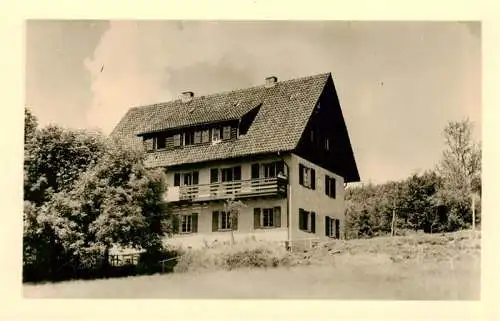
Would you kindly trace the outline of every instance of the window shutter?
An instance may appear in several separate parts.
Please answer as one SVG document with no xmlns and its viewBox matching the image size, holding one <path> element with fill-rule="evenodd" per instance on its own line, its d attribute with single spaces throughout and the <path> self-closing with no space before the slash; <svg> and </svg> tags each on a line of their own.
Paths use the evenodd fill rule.
<svg viewBox="0 0 500 321">
<path fill-rule="evenodd" d="M 310 170 L 310 175 L 311 179 L 310 184 L 311 189 L 315 189 L 316 180 L 315 175 L 315 170 L 313 169 Z"/>
<path fill-rule="evenodd" d="M 201 137 L 202 143 L 206 143 L 210 141 L 210 134 L 209 130 L 203 130 L 202 133 Z"/>
<path fill-rule="evenodd" d="M 284 161 L 280 161 L 276 163 L 276 168 L 277 176 L 280 172 L 283 175 L 285 175 L 284 166 Z"/>
<path fill-rule="evenodd" d="M 331 190 L 331 194 L 333 198 L 336 198 L 336 182 L 335 178 L 331 178 L 331 187 L 330 185 Z"/>
<path fill-rule="evenodd" d="M 172 215 L 171 220 L 171 224 L 172 232 L 173 234 L 177 234 L 179 231 L 179 220 L 178 215 Z"/>
<path fill-rule="evenodd" d="M 325 217 L 325 236 L 330 236 L 330 217 L 326 216 Z"/>
<path fill-rule="evenodd" d="M 219 229 L 218 228 L 219 224 L 218 225 L 219 217 L 219 212 L 217 211 L 213 211 L 212 216 L 212 231 L 215 232 Z"/>
<path fill-rule="evenodd" d="M 304 166 L 301 164 L 299 164 L 299 183 L 300 185 L 304 185 Z"/>
<path fill-rule="evenodd" d="M 201 143 L 201 131 L 195 131 L 194 134 L 194 144 L 198 144 Z"/>
<path fill-rule="evenodd" d="M 254 179 L 258 179 L 259 177 L 259 164 L 252 164 L 251 167 L 251 178 Z"/>
<path fill-rule="evenodd" d="M 192 216 L 192 231 L 193 233 L 197 233 L 198 231 L 198 215 L 197 213 L 193 213 Z"/>
<path fill-rule="evenodd" d="M 145 139 L 143 142 L 144 146 L 146 151 L 152 151 L 154 148 L 154 142 L 153 138 L 148 138 L 150 139 Z"/>
<path fill-rule="evenodd" d="M 311 218 L 311 232 L 314 233 L 315 233 L 315 229 L 316 213 L 314 212 L 310 212 Z"/>
<path fill-rule="evenodd" d="M 241 179 L 241 166 L 238 166 L 234 167 L 234 175 L 233 179 L 236 181 L 242 180 Z"/>
<path fill-rule="evenodd" d="M 300 208 L 299 209 L 299 229 L 303 230 L 305 229 L 304 227 L 305 219 L 304 210 Z"/>
<path fill-rule="evenodd" d="M 230 226 L 233 231 L 237 231 L 238 229 L 238 214 L 236 214 L 236 216 L 235 214 L 233 218 L 232 216 L 231 222 L 231 226 Z"/>
<path fill-rule="evenodd" d="M 219 178 L 218 180 L 218 169 L 216 168 L 214 168 L 210 170 L 210 183 L 214 183 L 218 182 Z"/>
<path fill-rule="evenodd" d="M 199 173 L 200 172 L 196 171 L 194 173 L 193 171 L 193 175 L 192 184 L 194 185 L 198 185 L 199 183 Z"/>
<path fill-rule="evenodd" d="M 254 208 L 254 229 L 257 229 L 261 227 L 260 225 L 260 221 L 261 209 L 259 208 Z"/>
<path fill-rule="evenodd" d="M 179 134 L 175 134 L 173 137 L 174 142 L 174 146 L 180 146 L 181 144 L 181 135 Z"/>
<path fill-rule="evenodd" d="M 222 132 L 223 138 L 222 136 L 223 140 L 227 140 L 231 138 L 231 127 L 229 126 L 224 126 L 223 129 L 223 134 Z"/>
<path fill-rule="evenodd" d="M 325 193 L 326 195 L 330 195 L 330 181 L 329 176 L 325 175 Z"/>
<path fill-rule="evenodd" d="M 281 227 L 281 208 L 279 207 L 274 207 L 274 226 L 277 227 Z"/>
<path fill-rule="evenodd" d="M 180 186 L 180 173 L 175 173 L 174 176 L 174 186 Z"/>
<path fill-rule="evenodd" d="M 335 221 L 335 237 L 339 239 L 340 239 L 340 221 L 341 220 L 337 219 Z"/>
</svg>

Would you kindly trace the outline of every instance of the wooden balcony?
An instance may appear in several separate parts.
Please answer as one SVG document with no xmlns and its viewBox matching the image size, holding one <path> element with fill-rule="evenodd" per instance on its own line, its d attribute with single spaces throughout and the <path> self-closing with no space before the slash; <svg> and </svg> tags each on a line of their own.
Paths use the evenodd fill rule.
<svg viewBox="0 0 500 321">
<path fill-rule="evenodd" d="M 199 202 L 228 199 L 233 197 L 237 199 L 253 197 L 276 196 L 286 196 L 286 179 L 274 177 L 272 178 L 265 178 L 226 182 L 210 184 L 192 185 L 188 185 L 177 187 L 169 187 L 166 197 L 166 200 L 170 202 Z"/>
</svg>

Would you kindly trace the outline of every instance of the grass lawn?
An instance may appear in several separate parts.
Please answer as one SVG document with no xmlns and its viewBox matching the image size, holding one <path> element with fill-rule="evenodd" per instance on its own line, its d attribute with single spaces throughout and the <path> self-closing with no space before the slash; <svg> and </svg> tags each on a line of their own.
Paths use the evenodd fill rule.
<svg viewBox="0 0 500 321">
<path fill-rule="evenodd" d="M 385 300 L 480 300 L 480 233 L 464 232 L 439 235 L 416 235 L 390 238 L 384 237 L 365 240 L 338 241 L 310 252 L 295 254 L 295 266 L 263 269 L 212 270 L 170 274 L 87 281 L 72 281 L 53 284 L 23 285 L 24 296 L 28 298 L 244 298 L 360 299 Z"/>
</svg>

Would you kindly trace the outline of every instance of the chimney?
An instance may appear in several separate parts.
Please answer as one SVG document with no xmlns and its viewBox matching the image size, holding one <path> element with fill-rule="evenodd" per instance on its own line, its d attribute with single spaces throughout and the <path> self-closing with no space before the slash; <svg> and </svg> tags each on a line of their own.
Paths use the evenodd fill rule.
<svg viewBox="0 0 500 321">
<path fill-rule="evenodd" d="M 194 93 L 190 91 L 185 91 L 187 92 L 182 92 L 181 99 L 182 102 L 185 103 L 190 102 L 192 99 L 194 95 Z"/>
<path fill-rule="evenodd" d="M 277 77 L 273 76 L 272 76 L 265 78 L 266 83 L 265 85 L 267 88 L 272 87 L 276 84 L 277 80 Z"/>
</svg>

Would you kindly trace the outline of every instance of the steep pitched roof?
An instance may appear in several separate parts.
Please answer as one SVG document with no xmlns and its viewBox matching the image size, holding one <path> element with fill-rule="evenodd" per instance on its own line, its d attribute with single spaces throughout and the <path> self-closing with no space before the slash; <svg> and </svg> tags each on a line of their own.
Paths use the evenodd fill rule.
<svg viewBox="0 0 500 321">
<path fill-rule="evenodd" d="M 190 103 L 182 103 L 178 100 L 147 106 L 131 108 L 122 119 L 110 135 L 124 139 L 127 144 L 140 144 L 142 139 L 137 135 L 146 132 L 151 132 L 203 123 L 239 118 L 251 109 L 261 104 L 260 109 L 253 123 L 246 134 L 233 141 L 221 142 L 214 145 L 197 145 L 187 146 L 181 149 L 161 151 L 147 154 L 146 163 L 148 167 L 170 166 L 231 158 L 266 153 L 290 151 L 296 147 L 301 137 L 308 120 L 328 80 L 331 76 L 329 72 L 312 76 L 277 82 L 273 87 L 259 86 L 199 97 L 194 97 Z"/>
</svg>

